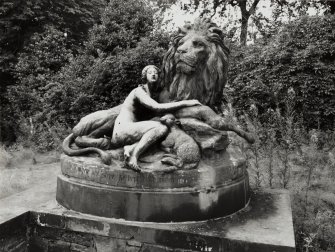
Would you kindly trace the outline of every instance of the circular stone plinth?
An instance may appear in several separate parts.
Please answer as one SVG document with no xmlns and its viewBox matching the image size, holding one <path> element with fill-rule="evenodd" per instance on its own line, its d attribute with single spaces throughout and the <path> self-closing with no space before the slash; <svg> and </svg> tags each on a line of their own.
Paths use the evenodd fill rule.
<svg viewBox="0 0 335 252">
<path fill-rule="evenodd" d="M 147 165 L 141 163 L 143 170 L 139 173 L 123 168 L 122 161 L 115 161 L 111 166 L 103 165 L 98 157 L 71 157 L 64 155 L 61 158 L 62 175 L 58 176 L 57 189 L 57 201 L 62 205 L 67 208 L 84 213 L 105 217 L 121 218 L 134 221 L 168 222 L 173 221 L 197 221 L 225 216 L 233 213 L 245 207 L 249 200 L 249 184 L 245 160 L 240 152 L 231 146 L 225 151 L 201 161 L 197 169 L 191 170 L 181 170 L 168 174 L 164 173 L 158 163 Z"/>
</svg>

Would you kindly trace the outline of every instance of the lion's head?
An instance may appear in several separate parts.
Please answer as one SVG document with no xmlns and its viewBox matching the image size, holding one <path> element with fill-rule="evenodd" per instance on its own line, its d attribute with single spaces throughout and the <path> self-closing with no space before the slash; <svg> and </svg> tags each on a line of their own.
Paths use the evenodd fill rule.
<svg viewBox="0 0 335 252">
<path fill-rule="evenodd" d="M 212 107 L 218 104 L 222 95 L 223 89 L 226 83 L 227 79 L 228 60 L 229 50 L 224 44 L 222 31 L 213 23 L 206 19 L 195 21 L 194 25 L 187 24 L 183 28 L 179 29 L 179 33 L 173 38 L 172 45 L 164 57 L 162 71 L 163 75 L 162 82 L 169 99 L 167 100 L 174 100 L 197 99 L 202 103 Z"/>
</svg>

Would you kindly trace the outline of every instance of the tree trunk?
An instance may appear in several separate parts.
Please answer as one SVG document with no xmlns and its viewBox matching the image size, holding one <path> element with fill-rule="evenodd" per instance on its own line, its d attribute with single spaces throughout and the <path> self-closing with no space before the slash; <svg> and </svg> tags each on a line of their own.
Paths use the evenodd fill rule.
<svg viewBox="0 0 335 252">
<path fill-rule="evenodd" d="M 240 0 L 239 5 L 239 6 L 241 13 L 241 27 L 240 40 L 240 44 L 243 46 L 247 45 L 246 44 L 247 38 L 248 20 L 250 15 L 246 8 L 247 6 L 247 0 Z"/>
<path fill-rule="evenodd" d="M 247 35 L 248 23 L 249 17 L 255 13 L 256 7 L 260 0 L 254 0 L 248 12 L 247 7 L 247 0 L 239 0 L 239 7 L 241 11 L 241 25 L 240 44 L 243 46 L 245 46 L 247 41 Z"/>
<path fill-rule="evenodd" d="M 244 46 L 246 45 L 247 40 L 247 36 L 248 22 L 249 16 L 242 16 L 241 25 L 240 42 L 241 45 Z"/>
</svg>

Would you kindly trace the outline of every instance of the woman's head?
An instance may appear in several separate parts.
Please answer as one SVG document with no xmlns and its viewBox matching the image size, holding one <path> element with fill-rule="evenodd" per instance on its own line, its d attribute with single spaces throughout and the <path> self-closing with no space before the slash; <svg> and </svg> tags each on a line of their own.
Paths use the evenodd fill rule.
<svg viewBox="0 0 335 252">
<path fill-rule="evenodd" d="M 154 83 L 158 81 L 159 74 L 159 70 L 156 66 L 152 65 L 149 65 L 145 67 L 144 68 L 142 71 L 142 78 L 148 82 L 146 83 Z"/>
</svg>

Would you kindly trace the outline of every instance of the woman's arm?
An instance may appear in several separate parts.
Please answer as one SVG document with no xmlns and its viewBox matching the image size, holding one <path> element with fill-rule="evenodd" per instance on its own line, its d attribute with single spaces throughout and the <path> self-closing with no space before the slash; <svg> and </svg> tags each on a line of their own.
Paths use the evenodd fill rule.
<svg viewBox="0 0 335 252">
<path fill-rule="evenodd" d="M 201 105 L 201 103 L 197 100 L 186 100 L 174 102 L 164 103 L 159 103 L 157 102 L 153 99 L 141 88 L 137 88 L 134 93 L 135 94 L 135 98 L 142 104 L 146 107 L 154 111 L 159 112 L 167 112 L 185 107 L 193 106 L 197 105 Z"/>
</svg>

